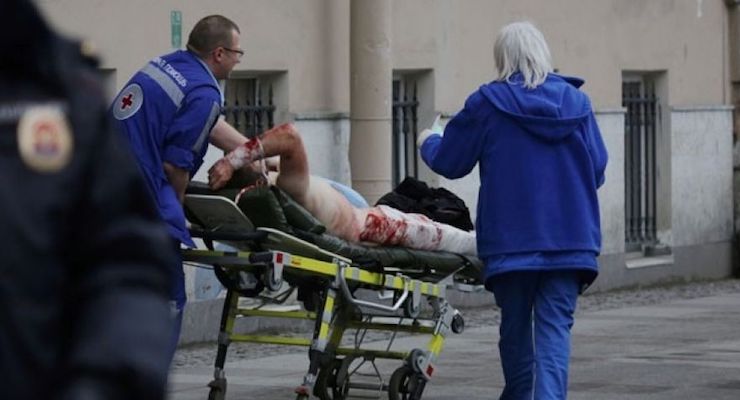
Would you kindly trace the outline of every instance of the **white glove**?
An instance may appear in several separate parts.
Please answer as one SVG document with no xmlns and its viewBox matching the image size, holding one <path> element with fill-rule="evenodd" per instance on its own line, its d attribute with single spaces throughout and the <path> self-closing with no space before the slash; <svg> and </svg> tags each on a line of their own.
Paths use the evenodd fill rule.
<svg viewBox="0 0 740 400">
<path fill-rule="evenodd" d="M 433 133 L 436 133 L 442 135 L 444 130 L 441 124 L 440 123 L 441 114 L 437 114 L 437 115 L 430 129 Z"/>
<path fill-rule="evenodd" d="M 427 129 L 422 130 L 418 135 L 417 140 L 417 147 L 421 147 L 425 140 L 432 135 L 442 135 L 443 129 L 439 122 L 441 115 L 438 114 L 435 119 L 431 127 Z"/>
<path fill-rule="evenodd" d="M 417 139 L 417 147 L 421 147 L 426 140 L 428 138 L 433 135 L 439 135 L 439 133 L 434 132 L 430 129 L 425 129 L 420 132 L 419 133 Z"/>
</svg>

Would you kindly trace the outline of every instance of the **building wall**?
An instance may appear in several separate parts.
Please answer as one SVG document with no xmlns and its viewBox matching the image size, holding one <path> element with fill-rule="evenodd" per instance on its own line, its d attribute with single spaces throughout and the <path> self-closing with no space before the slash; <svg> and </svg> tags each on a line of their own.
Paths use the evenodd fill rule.
<svg viewBox="0 0 740 400">
<path fill-rule="evenodd" d="M 491 77 L 493 69 L 492 42 L 500 27 L 512 20 L 527 19 L 536 23 L 545 34 L 551 47 L 555 66 L 563 73 L 584 77 L 587 82 L 585 89 L 593 98 L 597 108 L 613 108 L 621 105 L 621 70 L 670 70 L 671 105 L 710 105 L 727 103 L 728 89 L 726 43 L 727 13 L 724 3 L 718 0 L 563 0 L 556 2 L 540 0 L 404 0 L 393 2 L 392 33 L 393 66 L 397 69 L 433 69 L 435 73 L 435 104 L 438 111 L 455 113 L 469 93 Z M 245 57 L 237 69 L 247 71 L 281 70 L 290 71 L 290 111 L 296 113 L 322 111 L 349 112 L 349 0 L 223 0 L 207 2 L 195 0 L 131 0 L 124 2 L 109 0 L 37 0 L 54 24 L 66 32 L 92 39 L 98 46 L 106 68 L 116 69 L 117 88 L 148 59 L 170 50 L 170 11 L 182 11 L 183 46 L 191 27 L 202 16 L 219 12 L 231 18 L 241 27 Z"/>
<path fill-rule="evenodd" d="M 673 200 L 672 243 L 676 246 L 688 246 L 698 243 L 730 242 L 733 233 L 732 152 L 732 116 L 730 107 L 702 108 L 684 108 L 674 107 L 671 114 L 673 131 L 672 142 L 672 196 Z"/>
<path fill-rule="evenodd" d="M 624 109 L 616 109 L 611 111 L 607 110 L 596 113 L 596 118 L 608 151 L 609 158 L 605 175 L 605 183 L 598 191 L 602 229 L 602 254 L 619 254 L 625 252 L 625 210 L 624 203 L 625 199 L 624 166 Z"/>
<path fill-rule="evenodd" d="M 606 184 L 599 192 L 603 233 L 602 274 L 595 288 L 600 289 L 672 279 L 725 276 L 730 273 L 730 247 L 732 236 L 732 124 L 728 62 L 728 11 L 721 0 L 405 0 L 392 2 L 391 46 L 394 72 L 423 74 L 420 126 L 427 126 L 438 112 L 449 118 L 459 110 L 470 93 L 493 76 L 492 42 L 500 27 L 511 20 L 528 19 L 537 24 L 549 40 L 555 65 L 561 73 L 580 76 L 587 80 L 583 90 L 591 96 L 610 155 Z M 170 11 L 182 11 L 183 46 L 194 23 L 202 16 L 219 12 L 231 18 L 241 27 L 245 56 L 236 70 L 241 77 L 268 71 L 284 72 L 287 82 L 279 96 L 285 102 L 287 119 L 294 120 L 304 135 L 313 172 L 348 184 L 351 173 L 347 156 L 349 137 L 349 0 L 222 0 L 216 1 L 176 0 L 37 0 L 53 22 L 64 31 L 91 39 L 98 45 L 105 67 L 118 89 L 147 60 L 170 49 Z M 631 72 L 660 74 L 667 152 L 660 169 L 664 207 L 662 238 L 673 248 L 672 255 L 647 262 L 624 251 L 624 110 L 622 106 L 622 75 Z M 463 197 L 475 215 L 478 179 L 477 169 L 465 179 L 453 182 L 434 176 L 422 167 L 421 177 L 452 189 Z"/>
</svg>

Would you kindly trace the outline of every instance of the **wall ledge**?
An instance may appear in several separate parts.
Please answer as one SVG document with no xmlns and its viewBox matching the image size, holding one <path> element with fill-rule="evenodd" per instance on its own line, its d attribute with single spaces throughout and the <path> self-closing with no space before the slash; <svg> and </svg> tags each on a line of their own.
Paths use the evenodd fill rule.
<svg viewBox="0 0 740 400">
<path fill-rule="evenodd" d="M 670 109 L 673 112 L 728 112 L 733 110 L 735 108 L 731 105 L 683 105 L 679 106 L 671 106 Z"/>
<path fill-rule="evenodd" d="M 627 269 L 634 269 L 652 267 L 668 267 L 673 266 L 674 262 L 674 257 L 671 253 L 671 255 L 656 256 L 648 257 L 640 257 L 626 260 L 625 265 Z"/>
<path fill-rule="evenodd" d="M 294 121 L 300 121 L 323 120 L 344 120 L 349 119 L 349 113 L 343 112 L 319 111 L 315 111 L 311 112 L 307 112 L 293 113 L 292 116 Z"/>
<path fill-rule="evenodd" d="M 622 115 L 626 114 L 626 108 L 622 107 L 618 107 L 620 108 L 610 108 L 596 109 L 594 110 L 594 114 L 599 115 L 618 114 Z"/>
</svg>

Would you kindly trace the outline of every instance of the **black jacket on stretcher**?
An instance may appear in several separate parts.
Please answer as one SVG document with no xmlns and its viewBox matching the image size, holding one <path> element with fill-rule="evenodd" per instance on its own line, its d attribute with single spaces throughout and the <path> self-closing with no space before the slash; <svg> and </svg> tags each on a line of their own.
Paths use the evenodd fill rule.
<svg viewBox="0 0 740 400">
<path fill-rule="evenodd" d="M 168 298 L 169 268 L 174 256 L 165 229 L 161 226 L 139 173 L 126 148 L 109 128 L 104 101 L 92 68 L 86 65 L 77 45 L 57 38 L 46 28 L 31 4 L 21 0 L 3 0 L 0 5 L 0 194 L 0 399 L 163 399 L 168 365 L 168 345 L 171 326 Z"/>
</svg>

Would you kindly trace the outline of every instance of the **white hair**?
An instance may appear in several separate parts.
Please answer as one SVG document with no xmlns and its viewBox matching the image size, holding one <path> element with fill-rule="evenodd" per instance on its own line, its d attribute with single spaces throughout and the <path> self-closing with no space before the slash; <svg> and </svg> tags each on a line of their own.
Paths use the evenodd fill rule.
<svg viewBox="0 0 740 400">
<path fill-rule="evenodd" d="M 544 82 L 548 73 L 553 72 L 550 51 L 543 35 L 532 23 L 524 21 L 511 23 L 502 28 L 497 37 L 494 46 L 494 57 L 498 74 L 495 80 L 509 82 L 510 77 L 517 72 L 522 74 L 524 81 L 524 86 L 531 89 L 535 88 Z"/>
</svg>

